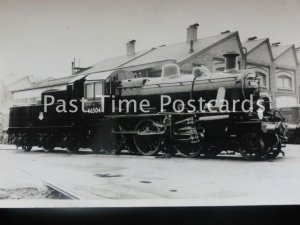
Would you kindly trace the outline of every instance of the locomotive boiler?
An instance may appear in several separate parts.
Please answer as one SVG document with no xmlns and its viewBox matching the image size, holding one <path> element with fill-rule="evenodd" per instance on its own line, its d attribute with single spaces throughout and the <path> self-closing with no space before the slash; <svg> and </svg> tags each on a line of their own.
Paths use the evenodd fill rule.
<svg viewBox="0 0 300 225">
<path fill-rule="evenodd" d="M 67 86 L 66 91 L 58 91 L 46 92 L 42 94 L 42 104 L 33 106 L 12 107 L 10 112 L 9 137 L 10 142 L 28 151 L 34 146 L 41 146 L 46 151 L 50 151 L 57 147 L 62 147 L 71 152 L 76 152 L 80 148 L 90 148 L 95 152 L 103 151 L 118 154 L 125 150 L 133 153 L 150 156 L 161 152 L 172 155 L 178 154 L 185 157 L 195 157 L 202 154 L 206 157 L 214 157 L 223 152 L 239 152 L 246 159 L 275 158 L 282 150 L 283 143 L 286 139 L 283 118 L 275 111 L 270 109 L 269 102 L 261 97 L 259 91 L 259 80 L 253 70 L 237 70 L 237 54 L 233 53 L 224 54 L 226 67 L 224 72 L 211 73 L 206 67 L 195 67 L 190 75 L 181 73 L 178 65 L 174 64 L 163 65 L 161 77 L 137 77 L 131 72 L 123 70 L 117 70 L 77 76 Z"/>
</svg>

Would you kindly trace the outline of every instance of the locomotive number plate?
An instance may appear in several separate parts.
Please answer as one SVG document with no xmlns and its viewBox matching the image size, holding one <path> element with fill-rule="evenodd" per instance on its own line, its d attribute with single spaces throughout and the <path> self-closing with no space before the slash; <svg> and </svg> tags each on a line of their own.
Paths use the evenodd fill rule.
<svg viewBox="0 0 300 225">
<path fill-rule="evenodd" d="M 92 107 L 94 108 L 89 108 L 87 111 L 87 113 L 101 113 L 101 108 L 99 107 Z"/>
</svg>

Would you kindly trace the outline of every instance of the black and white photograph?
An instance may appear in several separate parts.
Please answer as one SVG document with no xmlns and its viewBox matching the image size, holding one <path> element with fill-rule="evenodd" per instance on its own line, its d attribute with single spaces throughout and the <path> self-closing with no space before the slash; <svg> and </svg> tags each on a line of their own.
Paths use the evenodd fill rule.
<svg viewBox="0 0 300 225">
<path fill-rule="evenodd" d="M 0 0 L 0 208 L 95 207 L 209 207 L 298 205 L 300 201 L 300 85 L 300 0 L 248 0 L 244 1 L 232 0 L 67 0 Z"/>
</svg>

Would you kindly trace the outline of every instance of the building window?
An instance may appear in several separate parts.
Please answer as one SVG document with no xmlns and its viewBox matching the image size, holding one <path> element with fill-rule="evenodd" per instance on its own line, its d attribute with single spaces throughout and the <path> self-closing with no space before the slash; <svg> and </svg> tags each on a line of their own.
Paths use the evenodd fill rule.
<svg viewBox="0 0 300 225">
<path fill-rule="evenodd" d="M 293 82 L 291 77 L 286 75 L 281 75 L 277 77 L 277 85 L 278 89 L 292 90 L 293 88 Z"/>
<path fill-rule="evenodd" d="M 225 67 L 219 67 L 214 70 L 217 72 L 223 72 L 225 69 Z"/>
<path fill-rule="evenodd" d="M 225 69 L 225 64 L 223 59 L 214 59 L 213 63 L 214 71 L 217 72 L 223 72 Z"/>
</svg>

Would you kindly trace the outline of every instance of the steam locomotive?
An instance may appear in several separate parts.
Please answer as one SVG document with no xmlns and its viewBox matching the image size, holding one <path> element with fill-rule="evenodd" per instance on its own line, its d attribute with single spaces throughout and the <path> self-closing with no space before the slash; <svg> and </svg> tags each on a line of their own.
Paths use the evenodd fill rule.
<svg viewBox="0 0 300 225">
<path fill-rule="evenodd" d="M 137 77 L 134 73 L 124 70 L 115 70 L 77 76 L 67 84 L 66 90 L 62 91 L 54 90 L 42 93 L 40 104 L 27 106 L 15 106 L 10 109 L 10 118 L 8 131 L 10 143 L 21 146 L 24 151 L 30 151 L 33 146 L 43 147 L 44 151 L 51 151 L 56 147 L 66 148 L 70 152 L 76 152 L 81 148 L 91 148 L 94 152 L 119 153 L 124 150 L 137 154 L 149 156 L 164 153 L 170 155 L 178 154 L 184 157 L 196 157 L 202 154 L 206 157 L 213 158 L 222 152 L 233 153 L 238 152 L 246 159 L 276 158 L 281 151 L 286 139 L 285 128 L 282 123 L 284 119 L 278 111 L 270 109 L 269 100 L 261 97 L 259 91 L 259 80 L 253 70 L 237 70 L 237 54 L 231 52 L 224 54 L 226 67 L 224 72 L 211 73 L 205 66 L 193 68 L 192 74 L 181 73 L 178 65 L 174 64 L 163 65 L 161 77 Z"/>
</svg>

